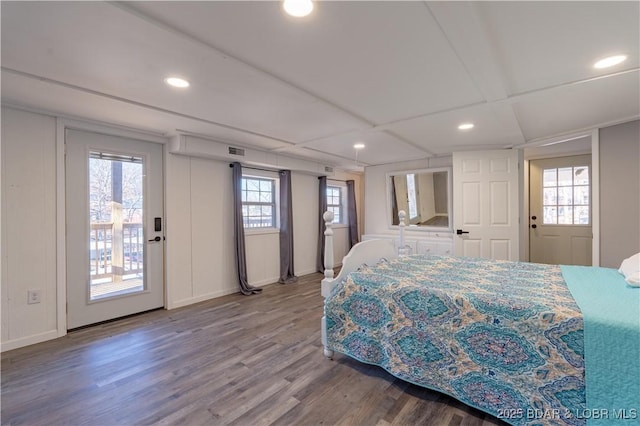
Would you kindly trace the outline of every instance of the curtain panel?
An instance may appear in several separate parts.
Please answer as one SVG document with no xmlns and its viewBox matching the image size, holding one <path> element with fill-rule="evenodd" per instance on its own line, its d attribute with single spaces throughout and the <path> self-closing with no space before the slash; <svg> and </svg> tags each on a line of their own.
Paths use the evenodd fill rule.
<svg viewBox="0 0 640 426">
<path fill-rule="evenodd" d="M 279 170 L 280 202 L 279 209 L 280 227 L 279 231 L 280 251 L 280 275 L 279 282 L 284 284 L 296 282 L 297 278 L 294 273 L 294 250 L 293 227 L 292 195 L 291 182 L 291 170 Z"/>
<path fill-rule="evenodd" d="M 245 239 L 243 218 L 242 211 L 242 167 L 240 163 L 235 162 L 231 164 L 233 176 L 233 206 L 235 246 L 236 258 L 236 268 L 241 292 L 245 295 L 249 295 L 261 292 L 262 288 L 257 288 L 248 284 L 246 261 Z"/>
<path fill-rule="evenodd" d="M 349 236 L 350 248 L 359 242 L 358 231 L 357 210 L 356 206 L 355 185 L 355 180 L 346 180 L 347 188 L 347 204 L 348 214 Z"/>
<path fill-rule="evenodd" d="M 319 273 L 324 273 L 324 257 L 325 243 L 324 239 L 325 223 L 323 217 L 324 212 L 327 210 L 327 176 L 322 176 L 318 178 L 319 182 L 319 217 L 318 238 L 317 253 L 316 268 Z"/>
</svg>

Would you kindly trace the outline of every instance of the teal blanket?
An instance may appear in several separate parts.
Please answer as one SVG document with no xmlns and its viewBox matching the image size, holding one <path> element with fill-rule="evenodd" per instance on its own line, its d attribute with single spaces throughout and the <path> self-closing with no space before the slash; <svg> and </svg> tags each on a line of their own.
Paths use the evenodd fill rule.
<svg viewBox="0 0 640 426">
<path fill-rule="evenodd" d="M 628 287 L 620 273 L 613 269 L 593 267 L 571 266 L 561 266 L 563 276 L 583 315 L 584 329 L 585 373 L 587 411 L 577 414 L 586 418 L 588 425 L 630 424 L 640 424 L 640 288 Z"/>
</svg>

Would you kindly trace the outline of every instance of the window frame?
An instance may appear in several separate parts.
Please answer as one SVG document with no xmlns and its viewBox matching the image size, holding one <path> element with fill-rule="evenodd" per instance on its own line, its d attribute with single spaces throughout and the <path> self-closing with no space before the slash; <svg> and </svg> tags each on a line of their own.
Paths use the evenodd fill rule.
<svg viewBox="0 0 640 426">
<path fill-rule="evenodd" d="M 248 173 L 243 172 L 242 177 L 243 184 L 241 186 L 241 204 L 244 211 L 244 206 L 271 206 L 272 210 L 272 218 L 271 225 L 267 226 L 247 226 L 247 221 L 250 216 L 246 216 L 242 211 L 243 227 L 245 234 L 253 234 L 272 233 L 279 232 L 279 179 L 276 172 L 264 172 L 252 170 Z M 249 201 L 245 201 L 245 193 L 247 190 L 244 184 L 245 180 L 249 180 L 268 181 L 271 186 L 272 202 Z"/>
<path fill-rule="evenodd" d="M 336 221 L 334 212 L 334 222 L 332 223 L 334 227 L 345 227 L 349 225 L 348 218 L 348 209 L 347 188 L 346 183 L 339 182 L 331 183 L 332 184 L 327 183 L 327 192 L 326 196 L 327 210 L 333 211 L 332 208 L 338 208 L 340 221 Z M 329 203 L 329 189 L 337 189 L 339 192 L 339 204 Z"/>
</svg>

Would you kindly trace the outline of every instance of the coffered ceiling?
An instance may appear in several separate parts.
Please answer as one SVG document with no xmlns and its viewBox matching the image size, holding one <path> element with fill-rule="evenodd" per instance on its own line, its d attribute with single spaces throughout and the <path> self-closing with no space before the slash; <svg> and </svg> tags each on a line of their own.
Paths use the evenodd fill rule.
<svg viewBox="0 0 640 426">
<path fill-rule="evenodd" d="M 301 19 L 286 15 L 278 1 L 144 2 L 2 2 L 2 103 L 135 128 L 169 136 L 186 132 L 234 145 L 271 151 L 345 168 L 354 167 L 355 142 L 367 145 L 358 155 L 359 164 L 371 165 L 450 154 L 454 151 L 519 146 L 595 127 L 637 119 L 640 114 L 640 2 L 501 2 L 335 1 L 317 2 L 313 14 Z M 611 68 L 594 69 L 596 60 L 615 54 L 627 55 L 627 61 Z M 192 84 L 187 90 L 168 87 L 163 80 L 170 75 L 182 76 Z M 474 122 L 473 130 L 459 131 L 459 123 Z"/>
</svg>

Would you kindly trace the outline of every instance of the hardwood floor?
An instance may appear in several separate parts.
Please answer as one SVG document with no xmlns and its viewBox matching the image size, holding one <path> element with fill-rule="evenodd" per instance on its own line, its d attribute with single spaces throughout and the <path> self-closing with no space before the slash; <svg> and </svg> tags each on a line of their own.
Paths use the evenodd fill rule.
<svg viewBox="0 0 640 426">
<path fill-rule="evenodd" d="M 266 286 L 262 294 L 248 297 L 237 294 L 170 311 L 159 310 L 75 331 L 60 339 L 2 353 L 1 423 L 5 425 L 55 425 L 80 424 L 101 425 L 130 424 L 295 425 L 328 424 L 357 425 L 504 425 L 501 421 L 464 405 L 444 395 L 397 380 L 380 368 L 360 363 L 337 353 L 333 362 L 322 356 L 319 327 L 322 310 L 319 273 L 301 277 L 297 284 Z"/>
</svg>

